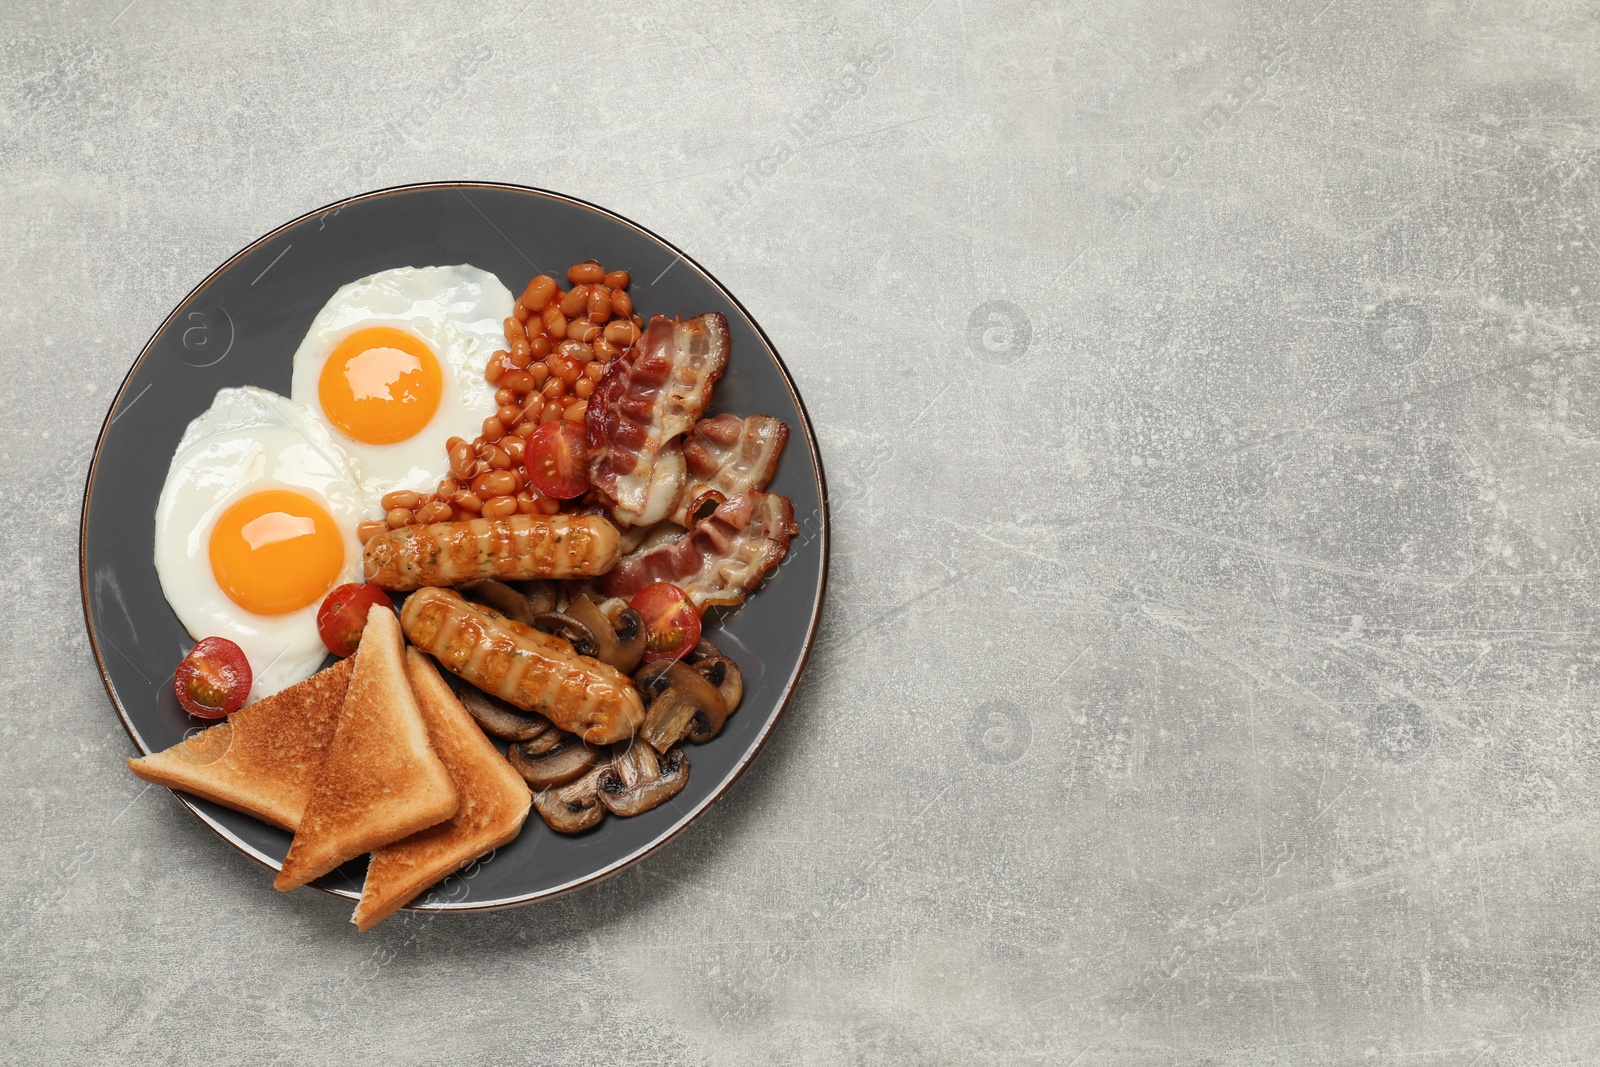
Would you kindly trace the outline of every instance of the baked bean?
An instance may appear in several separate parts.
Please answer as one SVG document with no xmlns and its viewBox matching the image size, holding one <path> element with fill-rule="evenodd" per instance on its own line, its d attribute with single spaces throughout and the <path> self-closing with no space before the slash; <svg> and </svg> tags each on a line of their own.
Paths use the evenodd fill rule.
<svg viewBox="0 0 1600 1067">
<path fill-rule="evenodd" d="M 558 354 L 565 359 L 581 363 L 588 363 L 594 359 L 594 353 L 591 347 L 579 341 L 568 340 L 563 342 L 557 349 Z"/>
<path fill-rule="evenodd" d="M 387 522 L 383 520 L 374 520 L 360 523 L 357 527 L 358 540 L 364 544 L 377 534 L 389 529 Z"/>
<path fill-rule="evenodd" d="M 607 368 L 606 364 L 597 359 L 585 366 L 585 376 L 593 382 L 598 383 L 605 375 Z"/>
<path fill-rule="evenodd" d="M 550 337 L 559 339 L 566 335 L 567 327 L 567 319 L 556 304 L 546 305 L 542 317 L 542 321 L 545 333 Z"/>
<path fill-rule="evenodd" d="M 426 504 L 417 513 L 418 523 L 430 524 L 449 521 L 453 514 L 453 508 L 447 501 L 436 500 Z"/>
<path fill-rule="evenodd" d="M 452 496 L 451 501 L 455 508 L 475 514 L 481 511 L 482 505 L 481 499 L 469 489 L 463 489 Z"/>
<path fill-rule="evenodd" d="M 607 341 L 619 349 L 625 349 L 637 339 L 639 332 L 638 327 L 633 323 L 627 320 L 617 320 L 610 323 L 605 327 L 604 334 Z"/>
<path fill-rule="evenodd" d="M 526 341 L 526 332 L 523 324 L 514 315 L 503 320 L 503 331 L 508 344 L 515 344 L 518 339 Z"/>
<path fill-rule="evenodd" d="M 630 282 L 630 273 L 624 269 L 607 273 L 604 278 L 604 283 L 613 290 L 623 290 L 627 288 Z"/>
<path fill-rule="evenodd" d="M 535 377 L 529 370 L 519 370 L 507 371 L 501 378 L 502 392 L 509 394 L 509 398 L 501 403 L 517 403 L 524 396 L 535 388 Z M 495 397 L 499 400 L 499 392 Z"/>
<path fill-rule="evenodd" d="M 590 343 L 596 359 L 603 362 L 608 362 L 620 354 L 617 348 L 606 340 L 603 333 L 595 337 Z"/>
<path fill-rule="evenodd" d="M 567 271 L 568 282 L 574 285 L 583 284 L 591 284 L 604 281 L 606 273 L 603 267 L 593 259 L 573 266 Z"/>
<path fill-rule="evenodd" d="M 564 359 L 560 367 L 556 372 L 559 379 L 569 387 L 583 375 L 582 365 L 573 360 Z"/>
<path fill-rule="evenodd" d="M 512 466 L 512 460 L 507 449 L 497 444 L 494 448 L 491 455 L 486 459 L 491 470 L 504 471 Z M 502 443 L 514 439 L 509 435 L 502 439 Z"/>
<path fill-rule="evenodd" d="M 517 505 L 513 496 L 506 495 L 495 497 L 485 502 L 482 513 L 485 518 L 503 518 L 517 513 Z"/>
<path fill-rule="evenodd" d="M 532 514 L 538 510 L 538 497 L 535 492 L 524 490 L 514 495 L 518 511 L 523 514 Z"/>
<path fill-rule="evenodd" d="M 570 405 L 563 411 L 562 416 L 566 421 L 580 423 L 584 421 L 587 409 L 587 401 L 577 401 Z"/>
<path fill-rule="evenodd" d="M 550 398 L 561 395 L 565 390 L 566 384 L 562 379 L 552 374 L 551 378 L 546 383 L 540 393 L 547 398 Z"/>
<path fill-rule="evenodd" d="M 549 338 L 541 332 L 530 336 L 529 340 L 531 360 L 543 360 L 549 353 L 552 346 Z"/>
<path fill-rule="evenodd" d="M 558 290 L 559 286 L 555 279 L 547 275 L 541 274 L 536 276 L 529 282 L 522 295 L 521 301 L 528 309 L 543 309 Z"/>
<path fill-rule="evenodd" d="M 458 438 L 452 438 L 459 443 L 449 446 L 449 465 L 452 474 L 457 481 L 467 480 L 471 477 L 475 460 L 471 446 L 466 442 Z"/>
<path fill-rule="evenodd" d="M 644 325 L 644 321 L 640 315 L 635 314 L 631 316 L 631 320 L 636 328 L 642 332 Z"/>
<path fill-rule="evenodd" d="M 547 515 L 554 515 L 559 513 L 562 501 L 549 497 L 541 496 L 538 501 L 538 508 L 541 513 Z"/>
<path fill-rule="evenodd" d="M 550 372 L 548 366 L 542 361 L 529 367 L 529 373 L 534 382 L 534 388 L 538 389 L 542 388 L 548 378 Z"/>
<path fill-rule="evenodd" d="M 392 529 L 398 529 L 413 523 L 414 515 L 410 509 L 396 507 L 386 512 L 385 523 Z"/>
<path fill-rule="evenodd" d="M 519 322 L 525 324 L 531 316 L 532 312 L 523 302 L 520 297 L 514 302 L 513 313 Z"/>
<path fill-rule="evenodd" d="M 497 441 L 505 433 L 505 427 L 496 416 L 489 416 L 483 421 L 482 438 L 490 442 Z"/>
<path fill-rule="evenodd" d="M 535 392 L 529 395 L 523 404 L 523 419 L 536 419 L 543 407 L 545 398 L 539 393 Z"/>
<path fill-rule="evenodd" d="M 413 510 L 417 508 L 421 502 L 420 494 L 411 491 L 397 490 L 384 495 L 381 499 L 382 508 L 387 512 L 399 508 Z"/>
<path fill-rule="evenodd" d="M 586 319 L 573 320 L 569 325 L 566 336 L 570 339 L 586 342 L 591 340 L 602 332 L 602 328 Z"/>
<path fill-rule="evenodd" d="M 510 494 L 515 491 L 515 480 L 506 470 L 493 470 L 475 478 L 472 484 L 472 492 L 483 499 Z"/>
<path fill-rule="evenodd" d="M 627 318 L 632 314 L 633 307 L 631 297 L 626 292 L 619 290 L 614 290 L 611 299 L 611 311 L 616 317 Z"/>
<path fill-rule="evenodd" d="M 561 419 L 562 415 L 562 409 L 560 405 L 552 403 L 546 406 L 539 419 L 540 425 L 544 425 Z"/>
<path fill-rule="evenodd" d="M 513 361 L 521 360 L 526 361 L 531 360 L 531 348 L 526 338 L 518 338 L 512 344 L 510 351 Z M 524 361 L 517 365 L 526 365 Z"/>
<path fill-rule="evenodd" d="M 601 284 L 590 287 L 587 303 L 587 316 L 592 323 L 603 324 L 609 320 L 611 316 L 612 298 L 610 290 Z"/>
<path fill-rule="evenodd" d="M 504 376 L 502 376 L 502 383 L 500 388 L 495 392 L 495 400 L 497 405 L 503 405 L 514 402 L 515 397 L 510 389 L 506 386 Z"/>
<path fill-rule="evenodd" d="M 586 309 L 589 298 L 588 286 L 576 285 L 561 300 L 559 306 L 562 313 L 570 319 L 576 317 Z"/>
<path fill-rule="evenodd" d="M 508 460 L 508 465 L 513 466 L 521 464 L 525 454 L 525 439 L 521 436 L 514 434 L 502 439 L 501 446 Z"/>
<path fill-rule="evenodd" d="M 505 428 L 513 427 L 520 421 L 521 411 L 520 407 L 514 404 L 506 404 L 497 409 L 496 417 L 502 428 L 502 433 Z"/>
<path fill-rule="evenodd" d="M 596 384 L 593 379 L 585 375 L 577 380 L 573 385 L 573 393 L 577 398 L 585 401 L 589 399 L 593 392 Z"/>
</svg>

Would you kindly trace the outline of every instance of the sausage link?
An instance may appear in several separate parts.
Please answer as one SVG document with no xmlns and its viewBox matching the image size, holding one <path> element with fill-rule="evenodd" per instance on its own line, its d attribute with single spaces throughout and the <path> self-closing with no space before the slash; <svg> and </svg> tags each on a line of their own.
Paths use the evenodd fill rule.
<svg viewBox="0 0 1600 1067">
<path fill-rule="evenodd" d="M 591 744 L 604 745 L 625 740 L 633 735 L 645 717 L 641 697 L 625 675 L 601 661 L 578 656 L 567 641 L 543 633 L 482 606 L 467 601 L 451 589 L 427 588 L 407 597 L 401 613 L 401 627 L 412 644 L 435 657 L 445 668 L 479 688 L 522 709 L 543 714 L 561 729 L 575 733 Z"/>
<path fill-rule="evenodd" d="M 442 586 L 483 578 L 510 580 L 538 578 L 556 579 L 602 575 L 611 569 L 620 557 L 619 532 L 610 522 L 599 516 L 541 516 L 523 514 L 497 519 L 482 518 L 404 527 L 371 537 L 363 549 L 365 581 L 386 589 L 404 591 L 429 586 Z"/>
</svg>

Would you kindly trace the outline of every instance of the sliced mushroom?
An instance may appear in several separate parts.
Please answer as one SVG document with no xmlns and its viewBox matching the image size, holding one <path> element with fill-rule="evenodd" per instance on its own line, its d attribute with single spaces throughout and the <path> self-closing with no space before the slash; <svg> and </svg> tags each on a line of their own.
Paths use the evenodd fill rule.
<svg viewBox="0 0 1600 1067">
<path fill-rule="evenodd" d="M 618 639 L 617 664 L 612 664 L 630 675 L 637 668 L 646 648 L 647 633 L 644 621 L 639 612 L 620 599 L 613 598 L 599 607 L 611 623 Z"/>
<path fill-rule="evenodd" d="M 483 730 L 493 736 L 516 742 L 526 742 L 542 738 L 547 734 L 554 736 L 560 732 L 545 717 L 536 713 L 523 711 L 503 700 L 463 683 L 456 694 L 464 707 Z"/>
<path fill-rule="evenodd" d="M 558 597 L 557 582 L 547 579 L 528 579 L 508 583 L 528 600 L 532 613 L 537 614 L 555 610 L 558 606 Z"/>
<path fill-rule="evenodd" d="M 597 647 L 595 657 L 625 673 L 630 673 L 636 668 L 645 648 L 645 635 L 642 617 L 630 608 L 625 608 L 616 615 L 616 625 L 587 595 L 579 593 L 569 601 L 565 613 L 588 628 L 595 638 Z"/>
<path fill-rule="evenodd" d="M 664 753 L 691 734 L 708 739 L 719 733 L 728 715 L 727 705 L 719 689 L 681 661 L 650 663 L 635 676 L 635 685 L 647 702 L 646 717 L 640 732 L 657 752 Z"/>
<path fill-rule="evenodd" d="M 729 715 L 735 711 L 742 700 L 743 688 L 742 674 L 733 660 L 725 656 L 716 645 L 703 638 L 685 659 L 695 671 L 718 688 L 725 700 Z"/>
<path fill-rule="evenodd" d="M 492 608 L 508 618 L 527 624 L 531 624 L 536 612 L 526 596 L 506 583 L 495 579 L 481 579 L 460 584 L 457 589 L 464 597 Z"/>
<path fill-rule="evenodd" d="M 680 749 L 674 748 L 660 757 L 650 745 L 630 743 L 617 746 L 606 774 L 601 778 L 598 798 L 607 809 L 620 816 L 632 816 L 654 808 L 677 795 L 688 781 L 689 761 Z"/>
<path fill-rule="evenodd" d="M 532 617 L 531 625 L 542 632 L 563 638 L 572 644 L 574 651 L 579 655 L 595 657 L 599 646 L 596 634 L 580 621 L 565 613 L 551 611 L 538 614 Z"/>
<path fill-rule="evenodd" d="M 521 743 L 510 745 L 506 756 L 512 765 L 535 790 L 544 790 L 570 782 L 604 761 L 605 756 L 602 751 L 587 744 L 570 734 L 562 734 L 555 745 L 535 751 Z"/>
<path fill-rule="evenodd" d="M 611 771 L 608 763 L 591 770 L 582 777 L 560 786 L 536 792 L 533 797 L 534 806 L 546 823 L 557 832 L 572 834 L 591 828 L 603 818 L 605 811 L 598 796 L 602 779 Z"/>
</svg>

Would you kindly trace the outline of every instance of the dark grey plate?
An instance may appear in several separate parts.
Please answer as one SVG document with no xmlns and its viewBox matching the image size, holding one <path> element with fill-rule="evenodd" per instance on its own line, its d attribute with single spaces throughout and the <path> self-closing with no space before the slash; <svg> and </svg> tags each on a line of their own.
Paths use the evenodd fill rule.
<svg viewBox="0 0 1600 1067">
<path fill-rule="evenodd" d="M 556 835 L 532 813 L 522 836 L 492 857 L 443 882 L 416 902 L 423 909 L 476 910 L 523 904 L 569 891 L 616 872 L 664 843 L 717 800 L 761 749 L 799 679 L 820 617 L 827 572 L 828 520 L 823 473 L 811 423 L 786 368 L 761 329 L 727 290 L 694 261 L 650 231 L 591 204 L 541 190 L 496 184 L 439 183 L 366 193 L 299 218 L 254 242 L 211 274 L 167 318 L 138 357 L 111 406 L 88 474 L 81 530 L 80 568 L 90 640 L 111 700 L 141 754 L 167 748 L 201 724 L 181 711 L 171 687 L 172 671 L 193 642 L 163 597 L 153 562 L 154 512 L 172 454 L 187 423 L 207 408 L 218 388 L 250 384 L 289 394 L 292 354 L 317 311 L 340 285 L 387 268 L 470 263 L 494 273 L 514 292 L 540 271 L 561 277 L 569 264 L 590 258 L 633 272 L 632 295 L 640 314 L 690 315 L 720 310 L 731 325 L 732 353 L 727 373 L 716 389 L 714 411 L 769 414 L 785 421 L 792 433 L 771 489 L 792 498 L 800 529 L 783 564 L 748 603 L 707 630 L 744 670 L 745 699 L 718 739 L 689 749 L 691 780 L 674 801 L 635 818 L 607 817 L 596 830 L 573 837 Z M 290 835 L 209 802 L 174 794 L 224 839 L 276 870 L 287 851 Z M 320 879 L 318 887 L 349 898 L 359 895 L 364 859 Z"/>
</svg>

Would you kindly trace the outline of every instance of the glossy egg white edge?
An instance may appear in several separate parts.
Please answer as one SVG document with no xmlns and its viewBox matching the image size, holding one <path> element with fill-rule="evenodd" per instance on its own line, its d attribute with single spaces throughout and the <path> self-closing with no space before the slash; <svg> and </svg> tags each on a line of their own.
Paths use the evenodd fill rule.
<svg viewBox="0 0 1600 1067">
<path fill-rule="evenodd" d="M 248 493 L 287 488 L 322 502 L 341 531 L 346 555 L 339 582 L 361 581 L 361 546 L 355 530 L 358 523 L 377 514 L 379 505 L 365 495 L 348 460 L 316 417 L 286 398 L 256 387 L 219 390 L 210 408 L 190 423 L 174 456 L 155 512 L 155 563 L 163 594 L 193 638 L 224 637 L 240 645 L 251 665 L 255 679 L 248 699 L 253 702 L 308 677 L 319 668 L 327 653 L 316 628 L 316 615 L 320 601 L 280 615 L 257 615 L 234 604 L 215 581 L 209 559 L 209 541 L 217 519 L 228 506 Z"/>
<path fill-rule="evenodd" d="M 380 272 L 341 287 L 318 312 L 294 356 L 290 398 L 312 410 L 348 454 L 365 489 L 376 498 L 396 489 L 430 492 L 447 471 L 446 440 L 455 435 L 471 440 L 481 432 L 484 419 L 495 412 L 494 389 L 483 377 L 489 356 L 506 345 L 502 324 L 513 312 L 514 296 L 494 274 L 466 264 L 452 266 L 406 267 Z M 383 325 L 408 330 L 432 346 L 442 371 L 443 388 L 439 409 L 426 427 L 405 441 L 380 446 L 351 440 L 326 421 L 317 389 L 326 358 L 340 341 L 359 330 Z"/>
</svg>

